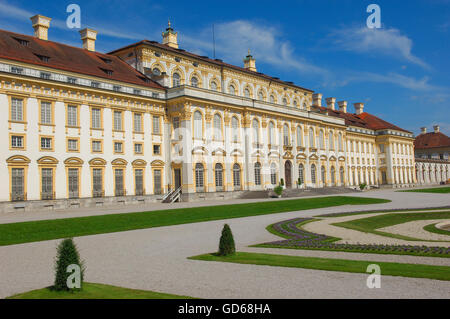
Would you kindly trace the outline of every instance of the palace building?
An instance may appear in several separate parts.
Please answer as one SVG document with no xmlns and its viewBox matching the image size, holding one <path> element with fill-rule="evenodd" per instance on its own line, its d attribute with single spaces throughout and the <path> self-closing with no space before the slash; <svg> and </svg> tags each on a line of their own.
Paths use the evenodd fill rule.
<svg viewBox="0 0 450 319">
<path fill-rule="evenodd" d="M 178 46 L 177 34 L 170 25 L 162 34 L 162 43 L 144 40 L 106 54 L 95 51 L 96 31 L 89 29 L 80 30 L 82 47 L 78 48 L 50 41 L 48 35 L 51 19 L 38 15 L 31 18 L 35 36 L 0 31 L 0 104 L 5 113 L 0 126 L 3 149 L 0 159 L 0 176 L 4 182 L 0 187 L 0 210 L 9 211 L 20 209 L 56 208 L 103 205 L 111 203 L 140 203 L 181 198 L 185 200 L 238 197 L 244 191 L 271 189 L 282 182 L 287 188 L 324 187 L 359 187 L 360 183 L 371 186 L 406 187 L 416 184 L 413 134 L 366 112 L 363 103 L 354 103 L 355 114 L 348 111 L 348 102 L 329 97 L 322 106 L 322 94 L 259 72 L 254 58 L 249 51 L 241 67 L 185 51 Z"/>
</svg>

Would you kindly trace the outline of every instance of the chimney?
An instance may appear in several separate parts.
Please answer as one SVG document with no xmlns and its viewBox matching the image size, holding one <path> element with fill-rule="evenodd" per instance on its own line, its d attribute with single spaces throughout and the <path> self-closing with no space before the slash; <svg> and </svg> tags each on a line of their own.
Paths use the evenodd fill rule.
<svg viewBox="0 0 450 319">
<path fill-rule="evenodd" d="M 83 49 L 87 49 L 87 50 L 95 52 L 95 43 L 97 35 L 97 31 L 87 28 L 86 28 L 78 32 L 81 34 L 81 39 L 83 42 Z"/>
<path fill-rule="evenodd" d="M 332 110 L 335 110 L 335 106 L 336 98 L 330 97 L 326 99 L 327 107 Z"/>
<path fill-rule="evenodd" d="M 320 93 L 315 93 L 315 95 L 314 93 L 312 97 L 313 99 L 313 106 L 316 107 L 321 107 L 322 99 L 322 94 Z"/>
<path fill-rule="evenodd" d="M 435 125 L 433 126 L 434 130 L 434 133 L 439 133 L 440 132 L 440 128 L 439 125 Z"/>
<path fill-rule="evenodd" d="M 421 127 L 421 134 L 426 134 L 427 132 L 427 128 L 425 127 Z"/>
<path fill-rule="evenodd" d="M 163 42 L 163 44 L 165 44 L 169 46 L 170 47 L 178 49 L 177 34 L 177 32 L 174 32 L 173 28 L 171 26 L 170 19 L 168 22 L 168 26 L 166 29 L 166 31 L 162 32 Z"/>
<path fill-rule="evenodd" d="M 246 57 L 243 61 L 244 61 L 244 68 L 251 71 L 256 72 L 257 72 L 256 65 L 256 61 L 251 54 L 249 48 L 248 53 L 248 54 Z"/>
<path fill-rule="evenodd" d="M 354 103 L 354 106 L 356 115 L 361 115 L 359 114 L 363 113 L 364 105 L 364 103 Z"/>
<path fill-rule="evenodd" d="M 46 17 L 41 15 L 36 15 L 30 18 L 31 22 L 32 20 L 32 25 L 34 29 L 34 36 L 42 40 L 48 40 L 48 31 L 50 24 L 51 18 Z"/>
<path fill-rule="evenodd" d="M 348 112 L 347 111 L 347 101 L 340 101 L 338 102 L 339 110 L 342 111 L 344 113 Z"/>
</svg>

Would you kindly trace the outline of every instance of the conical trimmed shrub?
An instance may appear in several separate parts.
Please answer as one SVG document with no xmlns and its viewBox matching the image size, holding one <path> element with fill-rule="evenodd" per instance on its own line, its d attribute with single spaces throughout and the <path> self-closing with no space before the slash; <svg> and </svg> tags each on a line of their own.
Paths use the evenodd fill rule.
<svg viewBox="0 0 450 319">
<path fill-rule="evenodd" d="M 219 244 L 219 248 L 218 255 L 222 256 L 226 256 L 233 255 L 235 252 L 235 245 L 232 232 L 228 224 L 225 224 L 223 228 Z"/>
<path fill-rule="evenodd" d="M 67 279 L 72 273 L 67 271 L 68 266 L 74 264 L 80 266 L 80 278 L 81 288 L 83 280 L 84 268 L 83 263 L 80 258 L 77 248 L 72 238 L 64 239 L 58 246 L 57 250 L 57 254 L 55 262 L 55 279 L 53 289 L 60 291 L 66 290 L 71 290 L 67 284 Z"/>
</svg>

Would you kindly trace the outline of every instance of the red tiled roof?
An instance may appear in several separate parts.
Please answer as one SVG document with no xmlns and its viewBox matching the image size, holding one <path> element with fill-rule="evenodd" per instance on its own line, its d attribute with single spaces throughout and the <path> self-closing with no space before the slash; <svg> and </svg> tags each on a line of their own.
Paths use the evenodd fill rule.
<svg viewBox="0 0 450 319">
<path fill-rule="evenodd" d="M 429 133 L 421 134 L 416 137 L 414 143 L 415 148 L 418 149 L 439 148 L 442 147 L 450 147 L 450 138 L 444 134 L 440 132 L 436 133 L 435 132 L 431 132 Z"/>
<path fill-rule="evenodd" d="M 261 77 L 269 81 L 280 83 L 280 84 L 308 91 L 312 93 L 315 91 L 308 89 L 293 84 L 293 82 L 283 81 L 278 78 L 274 77 L 258 72 L 256 72 L 240 67 L 226 63 L 219 59 L 211 59 L 205 56 L 201 56 L 184 50 L 185 49 L 179 49 L 173 48 L 165 44 L 160 43 L 155 41 L 143 40 L 142 41 L 123 47 L 108 53 L 109 54 L 116 54 L 121 51 L 131 48 L 136 47 L 143 44 L 159 48 L 163 50 L 171 51 L 176 54 L 183 55 L 194 59 L 203 61 L 215 65 L 222 66 L 252 75 Z"/>
<path fill-rule="evenodd" d="M 403 129 L 395 125 L 381 119 L 369 113 L 364 112 L 358 116 L 370 126 L 373 130 L 390 129 L 401 131 L 409 133 L 413 133 L 411 132 Z"/>
<path fill-rule="evenodd" d="M 116 56 L 97 52 L 92 52 L 85 49 L 70 46 L 60 43 L 42 40 L 32 36 L 24 35 L 2 30 L 0 30 L 0 58 L 28 63 L 91 76 L 143 86 L 158 89 L 165 89 L 153 80 L 149 79 Z M 28 42 L 26 46 L 18 42 L 23 39 Z M 43 61 L 39 56 L 44 57 L 49 57 L 48 62 Z M 109 70 L 113 73 L 108 75 Z"/>
</svg>

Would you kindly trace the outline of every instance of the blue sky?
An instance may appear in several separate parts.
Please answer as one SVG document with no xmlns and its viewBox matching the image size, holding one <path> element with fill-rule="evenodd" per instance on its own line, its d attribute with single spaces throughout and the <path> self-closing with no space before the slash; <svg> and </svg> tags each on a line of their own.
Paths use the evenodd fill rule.
<svg viewBox="0 0 450 319">
<path fill-rule="evenodd" d="M 0 28 L 26 34 L 32 34 L 30 16 L 38 13 L 53 18 L 49 34 L 50 40 L 81 46 L 78 30 L 67 28 L 65 22 L 68 16 L 66 9 L 69 4 L 76 3 L 81 7 L 81 25 L 99 30 L 96 46 L 97 50 L 107 52 L 143 39 L 161 41 L 161 32 L 166 26 L 169 17 L 178 34 L 180 47 L 193 52 L 212 57 L 212 25 L 215 25 L 216 57 L 233 64 L 240 65 L 249 48 L 256 59 L 258 71 L 289 81 L 323 94 L 324 98 L 332 96 L 350 103 L 364 102 L 366 111 L 418 134 L 421 126 L 427 126 L 430 131 L 433 124 L 439 124 L 443 132 L 450 136 L 450 0 L 375 0 L 369 1 L 359 0 L 237 1 L 229 0 L 225 2 L 205 1 L 112 1 L 8 1 L 0 0 Z M 382 29 L 368 29 L 366 25 L 367 14 L 366 9 L 371 2 L 380 5 Z"/>
</svg>

